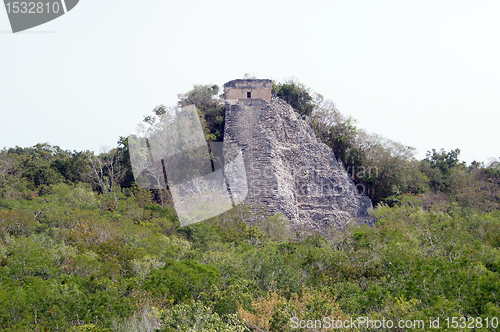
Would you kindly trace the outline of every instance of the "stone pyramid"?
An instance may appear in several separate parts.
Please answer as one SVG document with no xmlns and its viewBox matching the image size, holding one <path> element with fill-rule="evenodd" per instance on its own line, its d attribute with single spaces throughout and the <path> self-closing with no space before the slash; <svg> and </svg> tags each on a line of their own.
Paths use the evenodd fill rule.
<svg viewBox="0 0 500 332">
<path fill-rule="evenodd" d="M 331 227 L 342 230 L 349 221 L 356 220 L 361 223 L 372 225 L 376 221 L 369 214 L 372 207 L 370 199 L 357 193 L 357 189 L 346 171 L 339 166 L 331 149 L 317 139 L 312 129 L 289 104 L 280 99 L 273 100 L 255 99 L 226 100 L 224 142 L 237 145 L 242 152 L 245 165 L 248 188 L 248 194 L 244 202 L 251 208 L 263 208 L 268 215 L 283 214 L 289 221 L 291 230 L 321 230 Z"/>
</svg>

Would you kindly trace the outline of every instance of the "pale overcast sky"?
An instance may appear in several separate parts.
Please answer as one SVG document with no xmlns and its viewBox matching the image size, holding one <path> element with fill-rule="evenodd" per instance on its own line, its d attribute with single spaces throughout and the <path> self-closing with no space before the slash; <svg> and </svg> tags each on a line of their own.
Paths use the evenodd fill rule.
<svg viewBox="0 0 500 332">
<path fill-rule="evenodd" d="M 58 19 L 22 33 L 12 34 L 5 10 L 0 9 L 0 147 L 29 146 L 43 141 L 70 150 L 100 149 L 115 146 L 119 137 L 130 134 L 138 122 L 158 104 L 174 105 L 179 93 L 188 91 L 195 84 L 222 84 L 249 73 L 261 78 L 282 80 L 293 76 L 312 89 L 333 100 L 341 112 L 358 120 L 358 127 L 417 148 L 416 158 L 422 159 L 431 148 L 462 149 L 461 159 L 470 162 L 475 159 L 482 161 L 500 157 L 500 44 L 500 1 L 395 1 L 168 1 L 81 0 L 77 7 Z"/>
</svg>

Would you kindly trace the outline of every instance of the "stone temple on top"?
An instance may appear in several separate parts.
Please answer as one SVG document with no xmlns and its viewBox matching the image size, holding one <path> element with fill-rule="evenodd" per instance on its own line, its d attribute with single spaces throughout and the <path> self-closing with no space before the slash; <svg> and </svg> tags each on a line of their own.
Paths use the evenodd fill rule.
<svg viewBox="0 0 500 332">
<path fill-rule="evenodd" d="M 251 99 L 259 99 L 270 100 L 272 93 L 272 80 L 268 79 L 237 79 L 228 82 L 224 84 L 224 99 L 228 100 Z"/>
</svg>

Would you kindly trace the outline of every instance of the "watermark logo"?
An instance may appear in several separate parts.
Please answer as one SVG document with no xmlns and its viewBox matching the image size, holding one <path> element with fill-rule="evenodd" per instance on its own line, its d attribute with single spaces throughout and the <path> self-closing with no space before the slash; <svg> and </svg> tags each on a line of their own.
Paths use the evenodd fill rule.
<svg viewBox="0 0 500 332">
<path fill-rule="evenodd" d="M 4 0 L 4 3 L 9 19 L 13 33 L 23 31 L 43 24 L 53 20 L 63 15 L 73 9 L 78 4 L 79 0 L 54 0 L 32 1 L 20 1 Z"/>
<path fill-rule="evenodd" d="M 205 220 L 223 213 L 243 201 L 248 193 L 248 186 L 242 152 L 237 145 L 226 143 L 206 142 L 197 109 L 193 105 L 167 111 L 162 114 L 153 122 L 141 124 L 136 134 L 129 136 L 128 140 L 131 163 L 136 183 L 140 186 L 147 189 L 169 189 L 182 227 Z"/>
</svg>

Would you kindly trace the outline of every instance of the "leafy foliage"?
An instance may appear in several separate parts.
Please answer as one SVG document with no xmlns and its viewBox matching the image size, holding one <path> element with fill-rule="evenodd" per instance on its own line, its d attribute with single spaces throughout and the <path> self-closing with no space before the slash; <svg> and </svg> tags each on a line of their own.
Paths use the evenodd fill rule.
<svg viewBox="0 0 500 332">
<path fill-rule="evenodd" d="M 126 139 L 121 138 L 117 148 L 100 154 L 64 151 L 55 146 L 40 144 L 30 148 L 13 148 L 0 151 L 0 330 L 9 331 L 292 331 L 292 319 L 348 318 L 362 316 L 372 319 L 421 319 L 453 317 L 474 317 L 491 318 L 500 316 L 500 168 L 498 160 L 487 166 L 477 161 L 468 166 L 458 160 L 459 151 L 432 150 L 422 162 L 414 159 L 412 149 L 395 142 L 357 130 L 353 119 L 341 115 L 333 104 L 314 94 L 312 100 L 294 92 L 295 88 L 308 90 L 297 84 L 290 95 L 316 106 L 311 113 L 303 113 L 321 139 L 332 147 L 347 171 L 357 184 L 362 184 L 377 205 L 373 212 L 378 221 L 374 227 L 351 225 L 343 232 L 333 230 L 327 234 L 292 234 L 284 217 L 259 214 L 242 205 L 210 220 L 181 228 L 175 211 L 160 192 L 139 189 L 127 175 L 130 170 Z M 223 136 L 208 137 L 220 129 L 218 104 L 212 98 L 219 92 L 214 86 L 198 86 L 180 99 L 182 103 L 195 103 L 206 124 L 208 139 L 219 140 Z M 104 165 L 97 178 L 92 175 L 100 161 Z M 154 114 L 165 111 L 159 106 Z"/>
<path fill-rule="evenodd" d="M 207 141 L 215 141 L 219 142 L 222 141 L 224 133 L 224 123 L 225 105 L 219 105 L 218 101 L 214 98 L 219 92 L 219 87 L 216 85 L 195 85 L 192 90 L 184 94 L 179 94 L 179 106 L 195 105 L 199 112 L 205 132 Z"/>
<path fill-rule="evenodd" d="M 288 80 L 287 82 L 283 83 L 273 83 L 272 88 L 273 97 L 282 99 L 288 103 L 300 114 L 305 118 L 311 114 L 314 108 L 313 99 L 308 88 L 306 88 L 304 84 L 296 82 L 292 80 Z"/>
<path fill-rule="evenodd" d="M 49 329 L 102 331 L 106 330 L 228 330 L 243 331 L 254 328 L 275 331 L 291 329 L 291 319 L 320 319 L 324 316 L 345 318 L 362 315 L 375 318 L 469 316 L 491 317 L 499 312 L 500 272 L 499 240 L 500 216 L 497 210 L 485 213 L 451 200 L 445 205 L 429 204 L 428 194 L 394 196 L 394 206 L 379 205 L 375 211 L 378 222 L 374 228 L 353 226 L 344 233 L 333 233 L 328 239 L 316 234 L 298 237 L 290 234 L 282 215 L 256 218 L 241 206 L 209 221 L 180 228 L 174 210 L 157 205 L 143 191 L 122 189 L 116 193 L 115 209 L 103 209 L 100 202 L 107 194 L 95 194 L 89 184 L 61 184 L 47 185 L 44 197 L 16 199 L 2 197 L 0 213 L 0 323 L 3 331 Z M 485 182 L 496 170 L 477 167 L 470 171 L 463 167 L 459 173 L 451 172 L 452 185 L 456 176 L 481 176 Z M 489 202 L 490 194 L 481 197 Z M 20 176 L 12 173 L 5 178 Z"/>
</svg>

